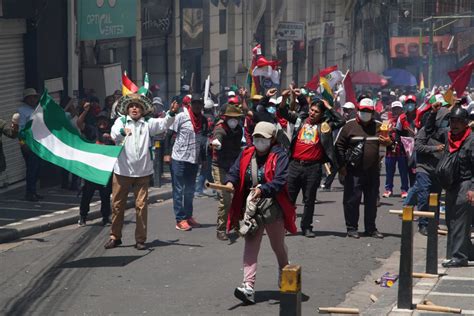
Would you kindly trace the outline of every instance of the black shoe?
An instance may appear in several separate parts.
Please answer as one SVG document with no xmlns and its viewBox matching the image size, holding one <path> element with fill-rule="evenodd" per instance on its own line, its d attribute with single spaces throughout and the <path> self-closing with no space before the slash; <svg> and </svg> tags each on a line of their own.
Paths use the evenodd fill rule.
<svg viewBox="0 0 474 316">
<path fill-rule="evenodd" d="M 349 230 L 347 233 L 347 237 L 358 239 L 360 238 L 358 231 L 354 230 Z"/>
<path fill-rule="evenodd" d="M 427 226 L 423 225 L 421 226 L 419 226 L 418 231 L 421 235 L 426 236 L 428 235 L 428 230 Z"/>
<path fill-rule="evenodd" d="M 78 221 L 78 225 L 79 227 L 83 227 L 87 225 L 86 224 L 87 218 L 84 216 L 80 216 L 79 220 Z"/>
<path fill-rule="evenodd" d="M 384 235 L 377 230 L 376 230 L 372 232 L 367 232 L 363 233 L 365 234 L 365 236 L 381 239 L 385 238 L 384 237 Z"/>
<path fill-rule="evenodd" d="M 147 248 L 148 247 L 144 244 L 146 243 L 142 243 L 138 242 L 135 244 L 135 248 L 138 250 L 146 250 Z"/>
<path fill-rule="evenodd" d="M 316 234 L 311 230 L 313 229 L 302 229 L 302 235 L 308 238 L 312 238 L 316 237 Z"/>
<path fill-rule="evenodd" d="M 39 200 L 39 199 L 36 195 L 31 193 L 28 193 L 26 194 L 24 199 L 27 201 L 34 202 L 38 202 Z"/>
<path fill-rule="evenodd" d="M 109 240 L 104 246 L 105 249 L 111 249 L 116 247 L 122 244 L 122 243 L 121 239 L 116 239 L 118 240 L 113 239 L 109 239 Z"/>
<path fill-rule="evenodd" d="M 41 195 L 34 193 L 36 194 L 32 194 L 39 200 L 43 200 L 41 199 L 45 198 Z"/>
<path fill-rule="evenodd" d="M 109 218 L 103 218 L 102 221 L 102 226 L 107 227 L 105 226 L 110 226 L 111 224 L 111 222 Z"/>
<path fill-rule="evenodd" d="M 226 232 L 222 231 L 217 231 L 216 235 L 217 239 L 222 240 L 220 241 L 225 241 L 229 240 L 228 236 L 227 236 Z"/>
<path fill-rule="evenodd" d="M 442 265 L 443 267 L 448 268 L 465 267 L 469 266 L 468 265 L 468 261 L 466 260 L 455 259 L 453 258 L 446 262 L 443 262 Z"/>
</svg>

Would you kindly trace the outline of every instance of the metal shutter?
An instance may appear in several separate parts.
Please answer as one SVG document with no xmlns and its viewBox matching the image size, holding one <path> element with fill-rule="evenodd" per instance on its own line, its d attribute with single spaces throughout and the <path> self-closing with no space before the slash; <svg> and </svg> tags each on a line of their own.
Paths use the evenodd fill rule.
<svg viewBox="0 0 474 316">
<path fill-rule="evenodd" d="M 9 122 L 13 114 L 21 103 L 22 95 L 24 87 L 24 67 L 23 44 L 22 34 L 8 35 L 2 35 L 0 31 L 0 118 Z M 7 168 L 0 180 L 0 186 L 17 182 L 25 178 L 25 164 L 20 151 L 18 140 L 12 140 L 2 135 L 3 148 L 6 159 Z"/>
</svg>

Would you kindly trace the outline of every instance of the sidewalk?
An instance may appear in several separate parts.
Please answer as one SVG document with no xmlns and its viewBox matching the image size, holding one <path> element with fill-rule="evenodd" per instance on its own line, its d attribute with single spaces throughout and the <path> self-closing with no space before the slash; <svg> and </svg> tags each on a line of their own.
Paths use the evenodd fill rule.
<svg viewBox="0 0 474 316">
<path fill-rule="evenodd" d="M 79 215 L 79 211 L 80 197 L 76 191 L 61 189 L 59 186 L 42 189 L 38 193 L 44 196 L 44 199 L 38 202 L 28 202 L 23 200 L 24 192 L 24 186 L 19 185 L 9 190 L 0 193 L 0 243 L 11 241 L 31 235 L 65 226 L 77 223 Z M 172 193 L 169 174 L 164 174 L 163 185 L 159 188 L 149 187 L 149 201 L 150 203 L 171 198 Z M 88 219 L 91 220 L 101 217 L 100 210 L 100 199 L 97 191 L 91 203 Z M 128 196 L 127 208 L 133 207 L 133 193 Z"/>
</svg>

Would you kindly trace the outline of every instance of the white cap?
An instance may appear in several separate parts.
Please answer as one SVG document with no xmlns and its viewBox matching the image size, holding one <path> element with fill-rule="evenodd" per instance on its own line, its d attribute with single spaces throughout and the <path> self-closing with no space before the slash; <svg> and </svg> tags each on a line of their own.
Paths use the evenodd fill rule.
<svg viewBox="0 0 474 316">
<path fill-rule="evenodd" d="M 342 108 L 349 109 L 355 109 L 355 107 L 354 103 L 350 102 L 346 102 L 342 107 Z"/>
<path fill-rule="evenodd" d="M 278 104 L 277 99 L 278 98 L 272 98 L 274 97 L 270 98 L 269 103 L 273 104 L 274 105 Z"/>
<path fill-rule="evenodd" d="M 402 103 L 404 103 L 406 99 L 406 95 L 402 95 L 399 97 L 399 101 Z"/>
<path fill-rule="evenodd" d="M 375 106 L 372 100 L 373 99 L 367 98 L 363 98 L 359 103 L 359 109 L 366 109 L 375 110 Z"/>
<path fill-rule="evenodd" d="M 235 92 L 233 91 L 229 91 L 227 94 L 228 97 L 231 97 L 236 96 Z"/>
<path fill-rule="evenodd" d="M 400 101 L 395 101 L 391 103 L 391 107 L 392 109 L 398 107 L 403 109 L 403 105 L 402 104 Z"/>
<path fill-rule="evenodd" d="M 395 96 L 396 95 L 394 91 L 390 91 L 390 95 L 393 96 Z"/>
<path fill-rule="evenodd" d="M 207 99 L 206 101 L 205 99 L 204 105 L 204 109 L 212 109 L 214 107 L 214 103 L 211 99 Z"/>
</svg>

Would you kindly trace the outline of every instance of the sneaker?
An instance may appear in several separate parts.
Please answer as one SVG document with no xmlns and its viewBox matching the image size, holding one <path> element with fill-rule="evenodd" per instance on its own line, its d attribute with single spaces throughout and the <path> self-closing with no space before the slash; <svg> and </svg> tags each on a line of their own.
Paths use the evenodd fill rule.
<svg viewBox="0 0 474 316">
<path fill-rule="evenodd" d="M 187 220 L 183 220 L 179 222 L 178 222 L 175 227 L 178 230 L 184 231 L 188 231 L 192 229 L 193 228 L 189 225 Z"/>
<path fill-rule="evenodd" d="M 147 245 L 146 247 L 145 243 L 138 242 L 135 244 L 135 248 L 138 250 L 145 250 L 147 249 Z"/>
<path fill-rule="evenodd" d="M 255 294 L 254 289 L 247 284 L 243 282 L 241 286 L 236 288 L 234 292 L 234 296 L 246 304 L 255 304 Z"/>
<path fill-rule="evenodd" d="M 86 217 L 82 216 L 81 216 L 78 221 L 78 225 L 79 227 L 83 227 L 86 226 L 86 219 L 87 221 Z"/>
<path fill-rule="evenodd" d="M 225 231 L 217 231 L 216 236 L 218 240 L 225 241 L 229 240 L 229 239 Z"/>
<path fill-rule="evenodd" d="M 113 239 L 111 238 L 104 246 L 105 249 L 111 249 L 116 247 L 122 244 L 122 243 L 121 239 Z"/>
<path fill-rule="evenodd" d="M 196 221 L 193 217 L 191 217 L 187 219 L 188 224 L 193 228 L 200 228 L 201 226 L 201 224 Z"/>
<path fill-rule="evenodd" d="M 418 231 L 420 234 L 424 236 L 428 236 L 428 229 L 426 225 L 421 225 L 423 226 L 419 226 Z"/>
<path fill-rule="evenodd" d="M 358 231 L 354 230 L 350 230 L 348 231 L 347 232 L 347 237 L 358 239 L 360 238 Z"/>
<path fill-rule="evenodd" d="M 364 235 L 370 237 L 381 239 L 385 238 L 384 237 L 382 233 L 381 233 L 377 230 L 370 232 L 365 232 Z"/>
<path fill-rule="evenodd" d="M 401 198 L 404 199 L 408 196 L 408 193 L 406 191 L 402 191 L 401 194 Z"/>
<path fill-rule="evenodd" d="M 383 193 L 382 197 L 387 198 L 388 198 L 392 195 L 392 191 L 387 190 Z"/>
</svg>

